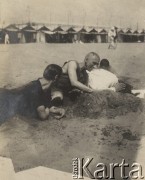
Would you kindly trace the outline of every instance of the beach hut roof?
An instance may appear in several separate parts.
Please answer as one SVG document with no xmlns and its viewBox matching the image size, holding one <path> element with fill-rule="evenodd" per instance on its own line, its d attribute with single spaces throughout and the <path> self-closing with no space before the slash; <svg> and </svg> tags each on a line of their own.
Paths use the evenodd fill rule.
<svg viewBox="0 0 145 180">
<path fill-rule="evenodd" d="M 15 32 L 19 31 L 19 28 L 15 26 L 17 25 L 12 24 L 10 25 L 5 28 L 5 30 L 10 31 L 14 31 Z"/>
<path fill-rule="evenodd" d="M 63 35 L 64 35 L 68 33 L 69 32 L 67 32 L 60 26 L 59 26 L 52 31 Z"/>
<path fill-rule="evenodd" d="M 72 27 L 71 27 L 67 29 L 67 32 L 71 33 L 75 33 L 77 31 Z"/>
<path fill-rule="evenodd" d="M 78 31 L 81 33 L 87 33 L 87 31 L 84 27 L 80 29 L 82 30 Z"/>
<path fill-rule="evenodd" d="M 52 31 L 55 31 L 56 32 L 60 31 L 64 31 L 61 26 L 59 26 Z"/>
<path fill-rule="evenodd" d="M 38 28 L 38 26 L 36 25 L 31 25 L 31 27 L 35 30 L 39 29 Z"/>
<path fill-rule="evenodd" d="M 41 27 L 37 30 L 42 31 L 50 31 L 50 29 L 48 27 L 44 26 Z"/>
<path fill-rule="evenodd" d="M 136 30 L 132 33 L 135 34 L 139 34 L 138 30 Z"/>
<path fill-rule="evenodd" d="M 107 34 L 107 29 L 106 31 L 103 27 L 103 29 L 101 29 L 100 28 L 99 33 L 103 34 Z"/>
<path fill-rule="evenodd" d="M 94 28 L 92 29 L 88 32 L 93 34 L 94 33 L 95 34 L 99 32 Z"/>
<path fill-rule="evenodd" d="M 28 25 L 26 26 L 22 29 L 22 31 L 31 32 L 36 32 L 36 30 L 34 29 L 35 28 L 30 25 Z"/>
<path fill-rule="evenodd" d="M 125 33 L 129 34 L 132 33 L 132 29 L 128 28 Z"/>
<path fill-rule="evenodd" d="M 125 30 L 122 29 L 118 30 L 119 35 L 120 34 L 123 34 L 125 32 L 123 31 Z"/>
</svg>

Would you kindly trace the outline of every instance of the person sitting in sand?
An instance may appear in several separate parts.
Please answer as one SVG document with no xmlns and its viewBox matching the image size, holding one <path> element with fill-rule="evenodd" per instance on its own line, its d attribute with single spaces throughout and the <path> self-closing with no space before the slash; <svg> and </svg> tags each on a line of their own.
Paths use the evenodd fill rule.
<svg viewBox="0 0 145 180">
<path fill-rule="evenodd" d="M 62 67 L 62 74 L 57 80 L 54 84 L 52 88 L 52 92 L 51 96 L 52 100 L 52 105 L 57 106 L 62 105 L 64 95 L 68 95 L 77 89 L 84 92 L 91 93 L 94 91 L 93 89 L 87 86 L 88 76 L 86 72 L 86 70 L 91 71 L 91 70 L 99 68 L 100 58 L 98 54 L 94 52 L 91 52 L 87 54 L 84 60 L 84 62 L 79 64 L 77 61 L 73 60 L 67 62 L 66 61 Z M 124 88 L 124 85 L 119 83 L 118 82 L 115 86 L 116 91 L 120 91 L 119 90 Z"/>
<path fill-rule="evenodd" d="M 65 111 L 61 108 L 56 108 L 52 106 L 51 105 L 51 86 L 57 79 L 61 75 L 62 71 L 61 67 L 55 64 L 51 64 L 46 67 L 46 68 L 43 74 L 43 77 L 31 82 L 24 86 L 23 87 L 9 90 L 5 89 L 0 89 L 0 122 L 2 122 L 9 118 L 10 118 L 17 114 L 29 117 L 38 117 L 42 120 L 44 120 L 48 118 L 50 112 L 54 113 L 56 114 L 56 118 L 60 118 L 64 116 Z"/>
</svg>

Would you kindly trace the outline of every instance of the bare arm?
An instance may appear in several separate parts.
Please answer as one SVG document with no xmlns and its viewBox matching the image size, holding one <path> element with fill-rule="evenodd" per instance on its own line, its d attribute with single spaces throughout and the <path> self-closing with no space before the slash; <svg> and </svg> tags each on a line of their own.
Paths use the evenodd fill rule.
<svg viewBox="0 0 145 180">
<path fill-rule="evenodd" d="M 92 92 L 94 91 L 90 88 L 86 86 L 80 82 L 78 81 L 77 72 L 77 65 L 75 61 L 70 61 L 68 64 L 68 75 L 70 79 L 71 85 L 83 91 L 88 92 Z"/>
</svg>

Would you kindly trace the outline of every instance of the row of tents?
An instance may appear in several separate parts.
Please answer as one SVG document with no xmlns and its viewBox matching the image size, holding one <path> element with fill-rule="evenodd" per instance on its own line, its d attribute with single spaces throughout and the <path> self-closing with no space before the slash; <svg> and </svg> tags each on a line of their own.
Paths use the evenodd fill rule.
<svg viewBox="0 0 145 180">
<path fill-rule="evenodd" d="M 30 43 L 34 42 L 53 43 L 75 43 L 79 42 L 86 43 L 107 43 L 108 41 L 108 30 L 104 29 L 93 28 L 81 27 L 83 28 L 75 27 L 71 27 L 61 26 L 55 27 L 39 26 L 37 25 L 33 26 L 29 24 L 27 25 L 10 25 L 0 30 L 0 43 L 4 43 L 5 34 L 7 33 L 9 35 L 10 43 Z M 118 34 L 118 42 L 144 42 L 145 40 L 145 32 L 144 30 L 138 31 L 140 30 L 134 30 L 128 29 L 126 30 L 120 29 L 117 30 Z"/>
</svg>

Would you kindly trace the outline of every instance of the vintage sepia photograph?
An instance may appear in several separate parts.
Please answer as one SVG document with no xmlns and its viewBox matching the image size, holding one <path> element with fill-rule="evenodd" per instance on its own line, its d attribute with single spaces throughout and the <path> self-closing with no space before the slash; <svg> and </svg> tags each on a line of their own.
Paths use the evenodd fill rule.
<svg viewBox="0 0 145 180">
<path fill-rule="evenodd" d="M 60 180 L 83 179 L 87 180 L 92 179 L 112 179 L 119 180 L 126 179 L 131 180 L 136 179 L 140 180 L 145 178 L 145 70 L 145 0 L 24 0 L 0 0 L 0 180 Z"/>
</svg>

